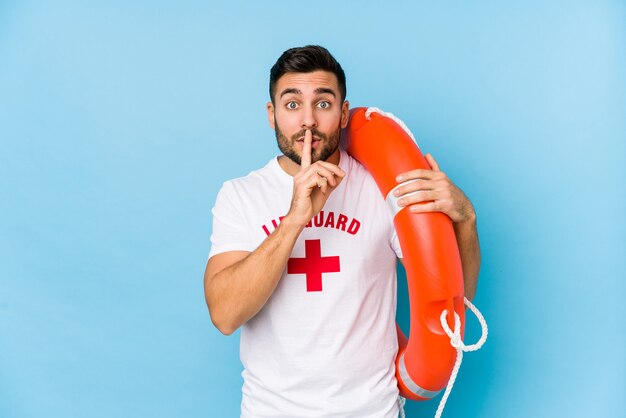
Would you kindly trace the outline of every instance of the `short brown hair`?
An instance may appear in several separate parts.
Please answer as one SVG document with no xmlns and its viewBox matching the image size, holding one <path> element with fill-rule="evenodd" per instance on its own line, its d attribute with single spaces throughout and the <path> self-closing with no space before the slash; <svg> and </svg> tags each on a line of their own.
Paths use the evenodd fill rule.
<svg viewBox="0 0 626 418">
<path fill-rule="evenodd" d="M 274 102 L 274 98 L 277 80 L 287 73 L 295 72 L 300 73 L 307 73 L 321 70 L 331 72 L 337 77 L 342 103 L 345 99 L 347 94 L 345 74 L 341 66 L 331 54 L 328 50 L 323 47 L 314 45 L 307 45 L 309 46 L 292 48 L 285 51 L 271 68 L 269 90 L 271 101 Z"/>
</svg>

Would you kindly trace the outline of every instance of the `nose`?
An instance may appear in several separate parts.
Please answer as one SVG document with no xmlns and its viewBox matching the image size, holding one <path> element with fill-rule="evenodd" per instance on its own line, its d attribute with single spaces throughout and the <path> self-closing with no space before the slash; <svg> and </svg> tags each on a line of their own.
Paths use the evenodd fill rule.
<svg viewBox="0 0 626 418">
<path fill-rule="evenodd" d="M 305 106 L 305 108 L 302 114 L 301 128 L 306 129 L 310 129 L 315 128 L 317 127 L 317 123 L 314 110 L 311 106 Z"/>
</svg>

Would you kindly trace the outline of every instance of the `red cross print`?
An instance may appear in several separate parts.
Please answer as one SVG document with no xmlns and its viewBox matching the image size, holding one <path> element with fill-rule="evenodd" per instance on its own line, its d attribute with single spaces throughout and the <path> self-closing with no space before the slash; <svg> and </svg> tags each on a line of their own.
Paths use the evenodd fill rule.
<svg viewBox="0 0 626 418">
<path fill-rule="evenodd" d="M 339 256 L 322 257 L 320 239 L 315 240 L 305 240 L 305 258 L 290 258 L 288 261 L 288 274 L 306 274 L 306 278 L 307 292 L 322 291 L 322 273 L 340 272 L 340 260 Z"/>
</svg>

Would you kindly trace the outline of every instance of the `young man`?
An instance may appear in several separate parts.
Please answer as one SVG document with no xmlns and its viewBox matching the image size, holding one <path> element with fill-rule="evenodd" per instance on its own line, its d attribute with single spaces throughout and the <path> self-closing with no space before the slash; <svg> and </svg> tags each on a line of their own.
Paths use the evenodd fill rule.
<svg viewBox="0 0 626 418">
<path fill-rule="evenodd" d="M 370 174 L 340 147 L 340 131 L 347 126 L 349 114 L 344 73 L 339 64 L 326 49 L 316 46 L 286 50 L 272 68 L 270 75 L 270 102 L 266 103 L 270 126 L 274 129 L 281 155 L 247 176 L 226 182 L 219 192 L 214 209 L 212 246 L 205 274 L 205 294 L 212 321 L 221 332 L 228 335 L 241 326 L 241 359 L 244 366 L 241 417 L 398 417 L 398 394 L 394 362 L 398 349 L 395 323 L 396 301 L 396 265 L 402 254 L 386 204 Z M 439 168 L 430 154 L 428 160 L 434 170 L 415 170 L 402 174 L 402 181 L 420 179 L 400 188 L 401 203 L 416 212 L 443 211 L 453 220 L 463 264 L 466 295 L 471 299 L 475 291 L 480 259 L 473 205 Z"/>
</svg>

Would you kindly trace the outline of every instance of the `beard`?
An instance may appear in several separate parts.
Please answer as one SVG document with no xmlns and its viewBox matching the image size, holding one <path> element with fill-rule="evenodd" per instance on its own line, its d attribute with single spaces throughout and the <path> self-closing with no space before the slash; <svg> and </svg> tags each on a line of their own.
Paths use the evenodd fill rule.
<svg viewBox="0 0 626 418">
<path fill-rule="evenodd" d="M 311 129 L 312 136 L 320 138 L 321 146 L 317 149 L 311 149 L 311 163 L 318 161 L 325 161 L 338 149 L 341 135 L 341 128 L 339 124 L 336 130 L 327 135 L 316 129 Z M 301 166 L 301 156 L 296 153 L 294 146 L 298 139 L 304 137 L 306 129 L 303 129 L 295 134 L 290 139 L 281 131 L 275 117 L 275 131 L 278 147 L 284 155 L 297 164 Z"/>
</svg>

